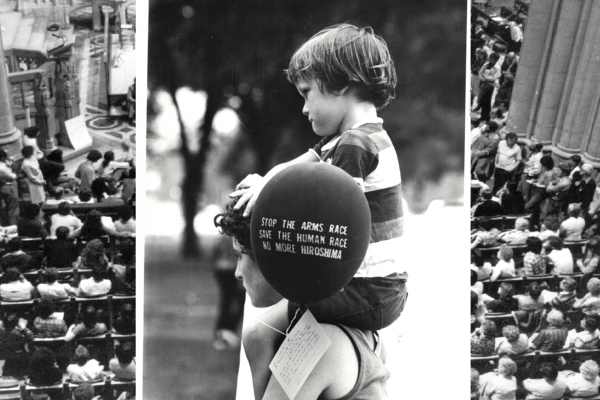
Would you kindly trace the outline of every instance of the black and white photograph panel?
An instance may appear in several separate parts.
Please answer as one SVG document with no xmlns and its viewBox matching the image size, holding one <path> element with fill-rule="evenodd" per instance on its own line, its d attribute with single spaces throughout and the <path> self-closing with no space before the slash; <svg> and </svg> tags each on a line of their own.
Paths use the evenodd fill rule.
<svg viewBox="0 0 600 400">
<path fill-rule="evenodd" d="M 147 207 L 144 294 L 144 399 L 310 399 L 434 397 L 444 392 L 466 398 L 468 388 L 453 376 L 468 370 L 467 343 L 452 326 L 457 320 L 454 311 L 467 306 L 467 298 L 450 292 L 461 282 L 454 265 L 468 265 L 468 223 L 464 197 L 467 7 L 462 1 L 212 1 L 151 0 L 149 12 L 148 66 Z M 441 368 L 436 387 L 431 387 L 431 363 Z M 448 353 L 450 347 L 463 359 L 463 366 Z"/>
<path fill-rule="evenodd" d="M 0 397 L 7 399 L 90 399 L 98 395 L 108 399 L 132 399 L 136 392 L 136 253 L 136 83 L 136 0 L 105 2 L 63 1 L 0 1 L 0 376 Z"/>
<path fill-rule="evenodd" d="M 598 344 L 600 315 L 599 234 L 600 189 L 597 184 L 600 165 L 600 62 L 600 3 L 592 1 L 556 0 L 495 1 L 473 4 L 471 11 L 471 131 L 470 135 L 471 217 L 471 398 L 511 399 L 598 398 L 600 350 Z"/>
</svg>

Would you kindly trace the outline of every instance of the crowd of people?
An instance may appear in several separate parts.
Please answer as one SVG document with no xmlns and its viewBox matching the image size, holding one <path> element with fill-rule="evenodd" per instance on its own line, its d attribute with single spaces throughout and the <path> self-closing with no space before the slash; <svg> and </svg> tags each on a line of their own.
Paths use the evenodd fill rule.
<svg viewBox="0 0 600 400">
<path fill-rule="evenodd" d="M 14 377 L 16 384 L 23 382 L 35 386 L 50 386 L 67 382 L 76 384 L 102 381 L 108 379 L 135 381 L 135 242 L 136 234 L 135 207 L 135 155 L 128 143 L 123 142 L 118 156 L 112 151 L 91 150 L 72 176 L 67 173 L 60 148 L 46 155 L 37 146 L 38 127 L 29 127 L 25 131 L 22 162 L 14 162 L 5 150 L 0 149 L 0 186 L 2 226 L 0 232 L 0 297 L 3 306 L 0 318 L 0 353 L 7 355 L 2 372 L 3 378 Z M 93 387 L 87 384 L 72 391 L 74 398 L 89 399 L 95 396 Z M 99 337 L 99 344 L 81 345 L 78 340 L 87 337 Z M 108 351 L 105 344 L 106 334 L 114 334 L 112 351 Z M 134 392 L 129 390 L 122 393 L 122 399 L 133 398 Z M 57 342 L 50 346 L 40 338 L 54 338 Z M 49 399 L 56 395 L 48 391 Z"/>
</svg>

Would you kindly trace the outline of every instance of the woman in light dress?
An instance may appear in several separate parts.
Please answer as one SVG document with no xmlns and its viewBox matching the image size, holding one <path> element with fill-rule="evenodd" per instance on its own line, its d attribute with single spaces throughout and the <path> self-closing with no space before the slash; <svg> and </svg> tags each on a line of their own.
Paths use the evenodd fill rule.
<svg viewBox="0 0 600 400">
<path fill-rule="evenodd" d="M 22 150 L 23 160 L 21 168 L 26 176 L 31 200 L 31 203 L 36 204 L 40 204 L 44 202 L 46 198 L 44 186 L 46 182 L 43 177 L 38 161 L 34 156 L 35 150 L 32 146 L 25 146 Z"/>
</svg>

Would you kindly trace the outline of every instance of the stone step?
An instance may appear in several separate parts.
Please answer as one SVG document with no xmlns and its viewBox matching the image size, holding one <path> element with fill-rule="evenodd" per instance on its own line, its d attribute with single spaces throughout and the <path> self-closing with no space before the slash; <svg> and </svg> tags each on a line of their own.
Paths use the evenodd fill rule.
<svg viewBox="0 0 600 400">
<path fill-rule="evenodd" d="M 35 19 L 36 18 L 30 17 L 23 17 L 20 21 L 14 41 L 12 47 L 15 48 L 23 49 L 27 48 L 27 45 L 31 36 Z"/>
<path fill-rule="evenodd" d="M 20 13 L 16 12 L 8 12 L 6 13 L 0 13 L 0 25 L 2 29 L 2 40 L 3 46 L 5 50 L 11 49 L 13 47 L 13 43 L 16 37 L 20 21 L 22 17 Z"/>
</svg>

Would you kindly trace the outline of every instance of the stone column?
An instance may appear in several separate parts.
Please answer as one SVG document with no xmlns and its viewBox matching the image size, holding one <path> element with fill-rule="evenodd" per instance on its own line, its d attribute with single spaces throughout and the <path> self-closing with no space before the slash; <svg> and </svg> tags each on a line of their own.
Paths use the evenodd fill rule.
<svg viewBox="0 0 600 400">
<path fill-rule="evenodd" d="M 12 91 L 8 79 L 7 70 L 5 64 L 5 57 L 3 47 L 1 33 L 0 36 L 0 146 L 9 153 L 9 155 L 19 154 L 22 147 L 22 141 L 21 143 L 22 133 L 15 127 L 12 106 Z"/>
<path fill-rule="evenodd" d="M 531 112 L 536 109 L 540 90 L 542 83 L 540 71 L 544 71 L 550 44 L 545 40 L 552 28 L 560 5 L 560 0 L 532 0 L 530 4 L 529 17 L 524 34 L 524 39 L 509 110 L 506 127 L 508 131 L 515 132 L 527 138 L 531 138 Z M 550 142 L 550 137 L 538 139 Z"/>
<path fill-rule="evenodd" d="M 578 24 L 582 29 L 573 48 L 573 54 L 571 60 L 573 66 L 569 68 L 567 79 L 572 81 L 571 90 L 564 97 L 565 102 L 564 120 L 560 132 L 556 132 L 557 139 L 557 152 L 568 154 L 580 153 L 588 141 L 584 139 L 591 134 L 589 116 L 595 116 L 597 105 L 595 101 L 599 90 L 598 81 L 600 74 L 600 31 L 598 24 L 600 17 L 600 3 L 593 0 L 585 0 L 585 7 L 583 11 L 581 20 Z"/>
</svg>

